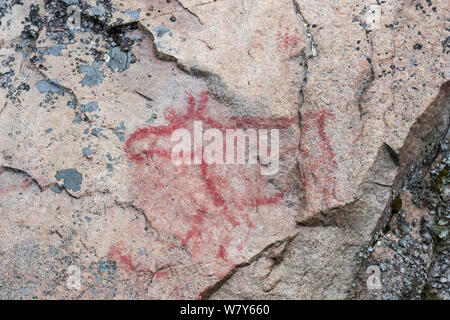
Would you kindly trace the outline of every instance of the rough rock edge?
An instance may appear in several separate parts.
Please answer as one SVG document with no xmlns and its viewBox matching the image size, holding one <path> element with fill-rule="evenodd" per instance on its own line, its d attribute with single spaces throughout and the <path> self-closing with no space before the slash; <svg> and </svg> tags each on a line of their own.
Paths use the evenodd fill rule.
<svg viewBox="0 0 450 320">
<path fill-rule="evenodd" d="M 244 268 L 260 258 L 264 255 L 268 254 L 274 261 L 271 268 L 283 261 L 283 255 L 287 250 L 291 242 L 297 237 L 298 233 L 295 234 L 284 239 L 268 245 L 261 251 L 246 261 L 236 266 L 225 276 L 219 281 L 205 290 L 201 294 L 200 292 L 199 298 L 203 300 L 207 300 L 216 292 L 237 272 L 242 268 Z M 275 251 L 281 247 L 281 252 L 275 255 L 271 254 Z"/>
<path fill-rule="evenodd" d="M 419 171 L 423 177 L 427 172 L 427 168 L 431 165 L 439 152 L 439 148 L 434 147 L 442 142 L 446 134 L 450 129 L 450 81 L 446 81 L 440 86 L 439 91 L 436 97 L 412 126 L 406 139 L 404 145 L 396 156 L 400 165 L 391 189 L 392 194 L 373 232 L 373 237 L 369 243 L 361 246 L 362 249 L 368 246 L 373 246 L 377 240 L 376 233 L 383 230 L 386 226 L 390 224 L 393 217 L 391 206 L 392 201 L 395 194 L 407 186 L 412 171 Z M 360 278 L 364 272 L 363 268 L 365 260 L 359 262 L 354 274 L 354 283 Z M 351 298 L 358 294 L 353 288 L 349 288 L 347 294 L 347 298 Z M 432 157 L 428 156 L 425 147 L 429 145 L 433 146 Z M 445 126 L 444 132 L 439 132 L 439 128 L 443 125 Z M 417 148 L 416 144 L 417 142 L 423 142 Z"/>
</svg>

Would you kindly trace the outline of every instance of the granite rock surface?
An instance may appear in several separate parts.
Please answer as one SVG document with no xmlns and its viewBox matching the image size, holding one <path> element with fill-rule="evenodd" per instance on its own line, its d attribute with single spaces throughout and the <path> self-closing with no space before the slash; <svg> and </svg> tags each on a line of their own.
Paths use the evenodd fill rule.
<svg viewBox="0 0 450 320">
<path fill-rule="evenodd" d="M 448 300 L 448 255 L 446 230 L 449 203 L 447 137 L 450 119 L 449 44 L 450 9 L 446 0 L 374 1 L 248 0 L 120 0 L 0 0 L 0 299 L 220 299 L 224 298 L 271 299 L 423 298 L 425 293 Z M 203 129 L 234 130 L 278 130 L 280 158 L 277 173 L 262 175 L 265 164 L 196 164 L 176 166 L 170 158 L 172 134 L 178 129 L 194 130 L 195 122 L 202 122 Z M 364 270 L 369 264 L 385 265 L 387 291 L 366 292 Z M 438 207 L 440 219 L 429 225 L 431 241 L 424 240 L 420 222 Z M 403 247 L 414 248 L 409 259 L 391 252 L 407 234 Z M 395 280 L 402 267 L 415 281 L 411 288 Z M 402 229 L 380 241 L 380 233 L 398 228 Z M 403 200 L 401 208 L 395 207 L 397 195 Z M 439 171 L 428 171 L 431 164 Z"/>
</svg>

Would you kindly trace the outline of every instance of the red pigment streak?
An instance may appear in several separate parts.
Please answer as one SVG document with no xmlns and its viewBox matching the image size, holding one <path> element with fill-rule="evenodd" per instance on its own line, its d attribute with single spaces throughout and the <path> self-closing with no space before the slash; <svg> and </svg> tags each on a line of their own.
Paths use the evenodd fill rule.
<svg viewBox="0 0 450 320">
<path fill-rule="evenodd" d="M 325 154 L 330 162 L 334 162 L 335 154 L 331 147 L 330 141 L 326 135 L 325 130 L 325 125 L 326 117 L 334 117 L 334 115 L 327 111 L 323 110 L 318 112 L 318 114 L 314 114 L 313 117 L 315 117 L 317 122 L 320 139 L 324 146 L 326 150 Z"/>
<path fill-rule="evenodd" d="M 136 266 L 132 263 L 131 256 L 122 253 L 122 249 L 118 246 L 112 246 L 108 251 L 108 257 L 113 258 L 118 260 L 123 264 L 129 269 L 133 271 L 136 271 Z"/>
<path fill-rule="evenodd" d="M 265 118 L 257 117 L 253 118 L 247 117 L 234 118 L 229 122 L 235 122 L 230 124 L 219 122 L 211 118 L 204 115 L 209 96 L 209 92 L 202 92 L 201 95 L 198 108 L 195 109 L 196 104 L 195 99 L 190 93 L 187 93 L 188 99 L 188 105 L 186 113 L 182 115 L 177 114 L 173 109 L 166 110 L 164 117 L 169 124 L 161 126 L 155 126 L 139 129 L 130 135 L 125 144 L 125 150 L 128 154 L 131 160 L 140 161 L 155 155 L 166 158 L 170 158 L 170 153 L 166 150 L 157 147 L 153 145 L 148 149 L 142 151 L 138 154 L 132 152 L 132 146 L 137 141 L 149 139 L 152 136 L 169 136 L 177 129 L 185 127 L 188 122 L 198 121 L 202 121 L 204 125 L 224 131 L 228 129 L 253 128 L 262 129 L 286 129 L 297 120 L 294 118 L 283 117 L 277 118 Z"/>
<path fill-rule="evenodd" d="M 138 275 L 141 274 L 148 274 L 151 278 L 155 273 L 147 268 L 143 268 L 138 265 L 134 264 L 130 255 L 122 252 L 124 251 L 119 244 L 114 246 L 111 246 L 108 251 L 108 257 L 115 260 L 116 262 L 120 262 L 127 269 L 137 273 Z"/>
<path fill-rule="evenodd" d="M 228 261 L 227 256 L 227 251 L 226 249 L 229 245 L 231 241 L 231 239 L 230 237 L 226 237 L 219 246 L 219 248 L 216 257 L 224 261 Z"/>
<path fill-rule="evenodd" d="M 217 258 L 219 258 L 223 260 L 226 260 L 226 250 L 224 246 L 222 245 L 220 245 L 219 248 L 219 250 L 217 254 Z"/>
<path fill-rule="evenodd" d="M 298 54 L 300 44 L 300 37 L 296 34 L 300 33 L 298 29 L 294 29 L 294 31 L 290 33 L 290 28 L 286 27 L 284 32 L 280 31 L 277 32 L 277 34 L 278 50 L 282 53 L 288 54 L 289 56 L 293 56 L 297 54 Z"/>
<path fill-rule="evenodd" d="M 331 177 L 332 173 L 336 164 L 335 155 L 329 139 L 325 133 L 326 123 L 327 119 L 334 118 L 335 115 L 326 110 L 320 110 L 303 117 L 302 126 L 302 141 L 307 141 L 310 137 L 315 135 L 314 130 L 316 128 L 320 144 L 302 146 L 301 155 L 304 160 L 303 167 L 302 182 L 311 192 L 315 198 L 321 196 L 327 205 L 331 198 L 336 199 L 336 192 L 335 183 Z M 313 152 L 316 148 L 318 152 Z"/>
<path fill-rule="evenodd" d="M 198 210 L 196 214 L 193 218 L 193 225 L 191 229 L 187 233 L 184 239 L 182 239 L 182 243 L 185 247 L 186 246 L 190 239 L 193 238 L 197 239 L 201 239 L 202 235 L 202 230 L 201 226 L 203 225 L 204 217 L 205 212 Z"/>
<path fill-rule="evenodd" d="M 207 168 L 207 164 L 203 162 L 201 165 L 201 170 L 203 178 L 204 178 L 205 186 L 209 192 L 212 196 L 214 203 L 217 207 L 222 206 L 226 203 L 224 200 L 220 195 L 214 183 L 214 180 L 209 177 L 208 178 Z"/>
</svg>

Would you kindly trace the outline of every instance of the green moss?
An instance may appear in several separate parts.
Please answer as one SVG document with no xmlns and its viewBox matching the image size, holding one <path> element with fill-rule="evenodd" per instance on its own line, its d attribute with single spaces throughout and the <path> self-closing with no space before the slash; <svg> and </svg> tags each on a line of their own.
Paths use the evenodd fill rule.
<svg viewBox="0 0 450 320">
<path fill-rule="evenodd" d="M 439 178 L 446 177 L 448 176 L 449 172 L 447 169 L 442 169 L 439 174 Z"/>
<path fill-rule="evenodd" d="M 402 200 L 399 195 L 397 195 L 392 202 L 391 207 L 393 212 L 398 213 L 402 208 Z"/>
<path fill-rule="evenodd" d="M 433 191 L 437 193 L 441 192 L 440 191 L 441 185 L 441 179 L 440 177 L 436 179 L 433 184 Z"/>
<path fill-rule="evenodd" d="M 426 283 L 424 287 L 421 294 L 421 299 L 424 300 L 440 300 L 438 296 L 434 293 L 432 292 L 432 288 L 430 284 Z"/>
<path fill-rule="evenodd" d="M 446 226 L 435 225 L 432 227 L 432 231 L 435 237 L 439 237 L 439 238 L 444 240 L 446 237 L 448 233 L 448 230 Z"/>
<path fill-rule="evenodd" d="M 434 181 L 433 186 L 433 190 L 438 193 L 440 192 L 443 182 L 447 181 L 447 178 L 449 174 L 449 171 L 445 168 L 440 171 L 438 176 Z"/>
<path fill-rule="evenodd" d="M 447 243 L 443 241 L 437 241 L 434 249 L 437 253 L 440 253 L 444 251 L 448 248 L 448 243 Z"/>
</svg>

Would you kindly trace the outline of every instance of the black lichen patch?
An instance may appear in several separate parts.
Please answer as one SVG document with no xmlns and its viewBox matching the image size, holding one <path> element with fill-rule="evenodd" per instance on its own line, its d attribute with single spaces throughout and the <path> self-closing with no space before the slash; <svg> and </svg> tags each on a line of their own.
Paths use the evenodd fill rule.
<svg viewBox="0 0 450 320">
<path fill-rule="evenodd" d="M 62 187 L 63 187 L 67 190 L 71 190 L 76 192 L 81 190 L 82 178 L 82 174 L 80 173 L 75 169 L 67 169 L 59 171 L 58 171 L 55 176 L 58 182 L 59 181 L 63 178 L 63 183 Z"/>
</svg>

